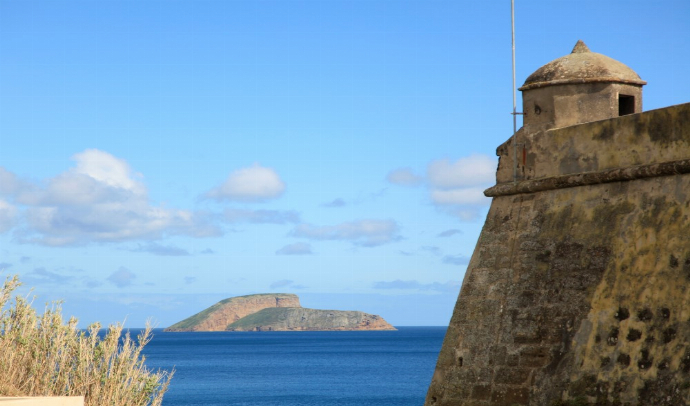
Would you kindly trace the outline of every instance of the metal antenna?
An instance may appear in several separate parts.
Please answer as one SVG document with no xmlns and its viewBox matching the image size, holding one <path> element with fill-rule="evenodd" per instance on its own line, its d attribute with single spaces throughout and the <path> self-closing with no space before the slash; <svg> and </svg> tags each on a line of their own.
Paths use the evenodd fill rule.
<svg viewBox="0 0 690 406">
<path fill-rule="evenodd" d="M 517 113 L 517 99 L 515 93 L 515 0 L 510 0 L 510 10 L 511 36 L 513 47 L 513 183 L 517 183 Z"/>
</svg>

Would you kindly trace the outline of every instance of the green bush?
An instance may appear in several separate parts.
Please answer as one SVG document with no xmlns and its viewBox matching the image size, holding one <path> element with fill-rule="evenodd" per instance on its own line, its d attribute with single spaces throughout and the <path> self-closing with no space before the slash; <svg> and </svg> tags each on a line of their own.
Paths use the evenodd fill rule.
<svg viewBox="0 0 690 406">
<path fill-rule="evenodd" d="M 141 350 L 152 339 L 151 327 L 147 326 L 135 342 L 127 332 L 123 337 L 123 329 L 121 324 L 110 326 L 104 336 L 99 336 L 100 324 L 94 323 L 85 331 L 77 329 L 77 319 L 71 318 L 64 324 L 59 303 L 54 304 L 39 316 L 26 298 L 18 296 L 11 302 L 11 295 L 20 284 L 18 277 L 6 278 L 0 293 L 0 396 L 85 396 L 85 406 L 108 405 L 119 406 L 160 405 L 174 372 L 160 371 L 154 372 L 146 368 Z"/>
</svg>

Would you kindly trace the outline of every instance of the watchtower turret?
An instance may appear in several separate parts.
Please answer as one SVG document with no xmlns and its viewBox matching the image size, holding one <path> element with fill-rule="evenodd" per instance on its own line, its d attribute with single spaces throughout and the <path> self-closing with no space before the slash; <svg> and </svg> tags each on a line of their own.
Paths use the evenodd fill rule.
<svg viewBox="0 0 690 406">
<path fill-rule="evenodd" d="M 527 133 L 616 117 L 629 114 L 642 112 L 642 86 L 646 84 L 634 71 L 624 64 L 601 54 L 592 52 L 580 39 L 570 54 L 549 62 L 530 75 L 519 89 L 522 93 L 524 118 L 523 123 Z"/>
</svg>

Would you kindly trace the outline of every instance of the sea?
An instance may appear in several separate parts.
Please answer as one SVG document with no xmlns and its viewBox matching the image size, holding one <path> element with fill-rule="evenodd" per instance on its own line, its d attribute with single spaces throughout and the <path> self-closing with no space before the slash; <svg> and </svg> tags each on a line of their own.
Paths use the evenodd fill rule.
<svg viewBox="0 0 690 406">
<path fill-rule="evenodd" d="M 398 327 L 398 331 L 265 332 L 183 332 L 171 333 L 156 329 L 152 340 L 144 349 L 147 367 L 151 369 L 176 369 L 171 385 L 164 397 L 163 406 L 194 405 L 281 406 L 419 406 L 423 404 L 447 327 Z"/>
</svg>

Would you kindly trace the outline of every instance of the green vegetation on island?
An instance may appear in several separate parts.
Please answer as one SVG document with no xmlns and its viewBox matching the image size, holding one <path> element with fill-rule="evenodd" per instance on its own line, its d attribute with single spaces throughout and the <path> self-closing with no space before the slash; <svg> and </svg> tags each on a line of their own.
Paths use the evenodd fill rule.
<svg viewBox="0 0 690 406">
<path fill-rule="evenodd" d="M 226 330 L 233 331 L 308 331 L 331 330 L 396 330 L 379 316 L 373 315 L 357 311 L 345 311 L 298 308 L 267 308 L 247 316 L 229 325 Z"/>
</svg>

